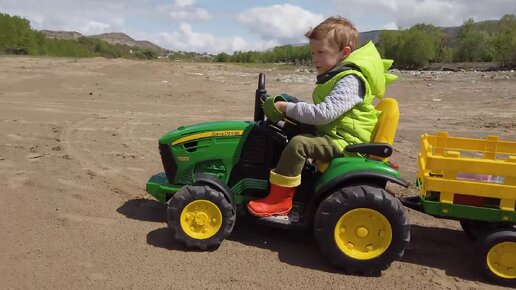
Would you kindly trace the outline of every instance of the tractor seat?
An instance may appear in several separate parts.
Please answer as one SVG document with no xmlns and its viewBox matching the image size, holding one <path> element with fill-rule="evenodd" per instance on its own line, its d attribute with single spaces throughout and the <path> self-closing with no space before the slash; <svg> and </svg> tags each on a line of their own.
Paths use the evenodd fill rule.
<svg viewBox="0 0 516 290">
<path fill-rule="evenodd" d="M 356 144 L 347 146 L 346 150 L 350 152 L 354 152 L 366 154 L 369 158 L 382 161 L 387 161 L 389 156 L 392 154 L 392 146 L 397 129 L 399 118 L 399 111 L 398 102 L 392 98 L 384 98 L 375 106 L 376 110 L 380 112 L 377 123 L 372 133 L 372 142 L 368 143 Z M 327 168 L 330 162 L 321 162 L 317 161 L 317 167 L 320 172 L 324 172 Z"/>
</svg>

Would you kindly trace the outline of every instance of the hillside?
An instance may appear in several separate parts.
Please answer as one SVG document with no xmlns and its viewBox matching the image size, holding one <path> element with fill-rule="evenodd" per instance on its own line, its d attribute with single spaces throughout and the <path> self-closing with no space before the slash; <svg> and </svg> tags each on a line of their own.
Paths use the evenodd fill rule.
<svg viewBox="0 0 516 290">
<path fill-rule="evenodd" d="M 166 50 L 159 46 L 149 41 L 143 40 L 136 40 L 124 33 L 112 32 L 114 33 L 107 33 L 96 35 L 91 35 L 87 36 L 103 40 L 110 44 L 115 45 L 117 44 L 122 45 L 126 45 L 131 47 L 135 47 L 141 49 L 148 49 L 160 52 Z M 57 39 L 76 40 L 84 35 L 78 32 L 72 31 L 62 31 L 40 30 L 47 35 L 47 37 Z"/>
<path fill-rule="evenodd" d="M 384 30 L 372 30 L 374 31 L 361 32 L 359 35 L 359 39 L 361 44 L 364 44 L 370 41 L 374 41 L 372 42 L 377 43 L 379 42 L 380 35 Z"/>
<path fill-rule="evenodd" d="M 58 31 L 44 30 L 39 31 L 47 35 L 47 37 L 55 39 L 75 40 L 76 40 L 82 36 L 84 36 L 80 33 L 75 31 Z"/>
<path fill-rule="evenodd" d="M 98 38 L 107 42 L 111 44 L 118 44 L 130 46 L 135 47 L 142 49 L 149 49 L 159 51 L 166 50 L 159 46 L 149 41 L 143 40 L 138 41 L 123 33 L 112 32 L 114 33 L 107 33 L 96 35 L 91 35 L 90 37 Z"/>
</svg>

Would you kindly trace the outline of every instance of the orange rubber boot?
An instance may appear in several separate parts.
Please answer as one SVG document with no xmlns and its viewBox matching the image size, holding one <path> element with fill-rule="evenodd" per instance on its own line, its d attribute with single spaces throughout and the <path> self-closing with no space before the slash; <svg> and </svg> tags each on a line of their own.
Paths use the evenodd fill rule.
<svg viewBox="0 0 516 290">
<path fill-rule="evenodd" d="M 271 184 L 270 193 L 264 198 L 252 201 L 247 204 L 248 211 L 255 216 L 260 217 L 267 217 L 275 215 L 287 215 L 290 211 L 292 207 L 292 201 L 295 190 L 295 187 L 285 187 L 274 184 Z"/>
</svg>

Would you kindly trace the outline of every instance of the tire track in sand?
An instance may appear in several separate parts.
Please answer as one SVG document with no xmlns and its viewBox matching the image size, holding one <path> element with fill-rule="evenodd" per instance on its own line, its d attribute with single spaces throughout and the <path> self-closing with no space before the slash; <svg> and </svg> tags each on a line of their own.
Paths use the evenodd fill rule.
<svg viewBox="0 0 516 290">
<path fill-rule="evenodd" d="M 74 160 L 78 161 L 82 170 L 92 177 L 101 179 L 104 187 L 126 198 L 141 197 L 145 195 L 144 188 L 147 177 L 141 169 L 145 167 L 151 158 L 151 152 L 134 137 L 134 129 L 122 118 L 115 116 L 106 117 L 105 116 L 85 118 L 66 127 L 60 139 L 66 153 Z"/>
</svg>

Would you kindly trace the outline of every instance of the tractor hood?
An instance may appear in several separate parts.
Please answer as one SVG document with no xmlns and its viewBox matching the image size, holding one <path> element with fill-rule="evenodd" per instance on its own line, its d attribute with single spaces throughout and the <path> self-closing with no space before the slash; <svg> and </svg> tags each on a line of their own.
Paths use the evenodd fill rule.
<svg viewBox="0 0 516 290">
<path fill-rule="evenodd" d="M 164 168 L 169 184 L 173 185 L 190 184 L 194 183 L 194 177 L 195 173 L 203 173 L 211 175 L 227 182 L 232 168 L 239 159 L 241 149 L 247 136 L 255 125 L 255 122 L 239 121 L 219 121 L 179 127 L 163 136 L 159 141 L 159 146 Z"/>
<path fill-rule="evenodd" d="M 247 128 L 255 122 L 245 121 L 218 121 L 216 122 L 210 122 L 197 124 L 189 126 L 182 126 L 168 133 L 161 138 L 160 137 L 159 143 L 173 146 L 188 142 L 196 141 L 207 138 L 219 137 L 242 136 L 246 128 Z"/>
</svg>

